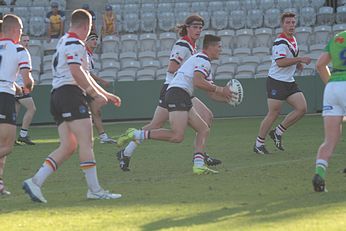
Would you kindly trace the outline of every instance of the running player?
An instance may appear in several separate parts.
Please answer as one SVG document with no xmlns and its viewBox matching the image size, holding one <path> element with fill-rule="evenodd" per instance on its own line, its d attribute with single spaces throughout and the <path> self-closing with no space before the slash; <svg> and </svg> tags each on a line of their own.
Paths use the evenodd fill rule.
<svg viewBox="0 0 346 231">
<path fill-rule="evenodd" d="M 205 161 L 205 146 L 210 128 L 206 121 L 202 119 L 194 107 L 191 100 L 195 87 L 199 88 L 209 93 L 211 98 L 219 101 L 228 102 L 231 97 L 231 92 L 228 86 L 222 87 L 214 85 L 211 78 L 211 60 L 218 59 L 221 49 L 221 41 L 220 37 L 212 35 L 206 35 L 203 42 L 203 52 L 191 56 L 178 70 L 168 86 L 165 96 L 165 100 L 169 113 L 169 121 L 172 129 L 142 129 L 144 130 L 129 129 L 122 135 L 118 138 L 117 143 L 120 146 L 131 140 L 140 142 L 146 139 L 162 140 L 174 143 L 179 143 L 183 141 L 186 128 L 189 124 L 196 132 L 193 162 L 193 173 L 200 174 L 217 173 L 217 171 L 212 170 L 207 167 Z"/>
<path fill-rule="evenodd" d="M 21 105 L 22 106 L 26 107 L 26 111 L 23 117 L 22 125 L 19 136 L 18 135 L 17 141 L 25 143 L 29 145 L 34 145 L 36 144 L 32 141 L 31 141 L 28 135 L 28 130 L 31 123 L 33 117 L 36 111 L 36 107 L 33 99 L 29 91 L 24 87 L 24 83 L 22 77 L 19 72 L 16 82 L 22 89 L 23 94 L 15 96 L 16 100 L 16 112 L 18 117 Z M 24 34 L 22 34 L 20 44 L 27 49 L 28 49 L 30 39 L 28 35 Z"/>
<path fill-rule="evenodd" d="M 17 72 L 19 71 L 24 81 L 24 85 L 28 90 L 29 92 L 32 91 L 34 83 L 30 73 L 31 67 L 31 60 L 30 55 L 24 47 L 18 44 L 22 33 L 23 25 L 21 19 L 15 15 L 11 14 L 8 14 L 3 17 L 2 30 L 3 34 L 0 40 L 0 195 L 8 195 L 11 193 L 5 189 L 3 178 L 4 167 L 5 165 L 6 156 L 11 153 L 15 141 L 16 133 L 16 123 L 15 100 L 15 93 L 22 90 L 15 83 L 17 76 Z"/>
<path fill-rule="evenodd" d="M 294 36 L 296 24 L 295 14 L 290 12 L 286 12 L 281 15 L 281 24 L 282 32 L 275 40 L 272 49 L 272 61 L 267 80 L 267 93 L 268 113 L 261 123 L 258 135 L 253 149 L 255 153 L 262 154 L 267 154 L 269 153 L 265 146 L 265 139 L 272 125 L 279 116 L 283 102 L 285 101 L 294 108 L 275 129 L 270 131 L 269 134 L 275 145 L 279 150 L 283 151 L 282 138 L 283 133 L 291 126 L 296 123 L 299 119 L 303 117 L 307 110 L 307 105 L 304 95 L 295 82 L 294 75 L 297 68 L 300 72 L 303 68 L 303 63 L 308 65 L 311 61 L 311 57 L 298 57 L 299 50 L 296 40 Z"/>
<path fill-rule="evenodd" d="M 96 102 L 88 99 L 87 97 L 88 101 L 90 109 L 92 114 L 92 118 L 97 131 L 99 135 L 100 143 L 104 144 L 105 143 L 115 143 L 115 140 L 111 139 L 107 134 L 102 124 L 101 112 L 101 108 L 100 105 L 94 103 Z M 105 87 L 109 87 L 110 83 L 107 81 L 97 76 L 95 72 L 95 66 L 93 58 L 93 52 L 94 50 L 97 46 L 97 41 L 98 37 L 97 34 L 92 32 L 88 37 L 86 41 L 86 48 L 88 53 L 89 59 L 89 68 L 91 77 L 97 82 L 102 84 Z"/>
<path fill-rule="evenodd" d="M 168 109 L 165 99 L 165 94 L 168 86 L 174 77 L 174 74 L 187 59 L 197 52 L 196 47 L 196 42 L 199 38 L 205 22 L 201 16 L 194 14 L 186 18 L 184 25 L 177 25 L 176 29 L 181 37 L 175 44 L 172 49 L 169 62 L 165 81 L 162 87 L 159 98 L 159 103 L 156 109 L 153 117 L 150 123 L 144 126 L 142 129 L 147 130 L 159 128 L 163 127 L 164 123 L 168 120 L 169 116 Z M 129 171 L 129 163 L 132 155 L 139 143 L 135 141 L 131 141 L 126 147 L 127 148 L 121 150 L 117 153 L 117 157 L 120 163 L 120 168 L 124 171 Z M 213 115 L 210 109 L 196 97 L 192 97 L 193 106 L 197 112 L 207 124 L 210 128 L 212 123 Z M 203 153 L 207 165 L 211 166 L 221 164 L 220 160 L 210 157 L 207 153 Z"/>
<path fill-rule="evenodd" d="M 93 150 L 92 133 L 92 124 L 89 109 L 86 100 L 86 94 L 92 97 L 98 104 L 103 105 L 109 101 L 119 107 L 121 103 L 120 98 L 103 90 L 90 76 L 88 72 L 88 56 L 83 42 L 87 37 L 90 32 L 92 19 L 90 13 L 82 9 L 78 9 L 72 12 L 70 27 L 69 31 L 58 42 L 56 52 L 53 57 L 52 67 L 53 75 L 51 98 L 51 112 L 58 126 L 60 142 L 60 146 L 48 156 L 40 168 L 33 177 L 28 179 L 23 182 L 23 190 L 30 196 L 33 201 L 46 203 L 47 201 L 42 194 L 41 187 L 48 177 L 62 165 L 65 160 L 69 159 L 79 145 L 79 155 L 80 167 L 84 173 L 87 182 L 88 190 L 86 195 L 88 199 L 116 199 L 121 197 L 121 195 L 111 193 L 101 188 L 98 181 L 95 158 Z"/>
<path fill-rule="evenodd" d="M 326 84 L 323 99 L 323 113 L 322 113 L 324 120 L 324 141 L 320 146 L 317 154 L 316 161 L 315 175 L 312 180 L 314 191 L 318 192 L 322 192 L 326 191 L 325 181 L 328 164 L 329 159 L 330 159 L 341 136 L 343 118 L 346 114 L 346 70 L 345 63 L 346 55 L 345 57 L 346 45 L 346 30 L 334 36 L 329 42 L 324 51 L 320 56 L 317 62 L 316 66 L 322 80 Z M 332 61 L 332 72 L 331 74 L 328 65 Z"/>
</svg>

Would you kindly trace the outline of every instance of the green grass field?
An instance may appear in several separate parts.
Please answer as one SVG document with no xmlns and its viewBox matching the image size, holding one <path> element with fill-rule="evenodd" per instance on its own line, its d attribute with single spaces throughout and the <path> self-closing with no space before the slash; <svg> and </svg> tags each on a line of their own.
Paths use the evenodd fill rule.
<svg viewBox="0 0 346 231">
<path fill-rule="evenodd" d="M 311 182 L 314 171 L 314 164 L 316 152 L 323 139 L 323 125 L 321 116 L 307 116 L 284 135 L 285 152 L 276 151 L 271 140 L 267 139 L 267 147 L 273 154 L 264 156 L 253 154 L 252 149 L 260 122 L 262 118 L 215 119 L 208 142 L 208 150 L 210 154 L 223 160 L 223 164 L 217 168 L 221 174 L 198 176 L 192 175 L 192 149 L 193 133 L 191 129 L 187 131 L 185 141 L 179 145 L 153 141 L 146 142 L 138 148 L 131 161 L 131 172 L 121 172 L 115 157 L 116 147 L 108 144 L 99 144 L 99 140 L 95 139 L 95 149 L 99 178 L 102 186 L 114 192 L 123 194 L 123 198 L 116 200 L 94 201 L 86 200 L 87 189 L 83 174 L 79 169 L 79 162 L 76 154 L 46 181 L 43 187 L 43 193 L 49 203 L 45 204 L 33 203 L 22 191 L 21 184 L 24 179 L 32 176 L 42 163 L 44 159 L 57 145 L 57 131 L 55 127 L 32 127 L 31 136 L 38 144 L 34 146 L 15 146 L 13 153 L 8 157 L 4 177 L 8 188 L 13 194 L 8 197 L 0 197 L 0 230 L 145 230 L 240 230 L 244 231 L 261 230 L 314 230 L 346 230 L 346 176 L 340 172 L 346 165 L 344 154 L 346 145 L 343 141 L 339 144 L 330 163 L 327 178 L 328 193 L 313 193 Z M 140 127 L 143 123 L 106 124 L 106 130 L 112 135 L 120 134 L 128 127 Z"/>
</svg>

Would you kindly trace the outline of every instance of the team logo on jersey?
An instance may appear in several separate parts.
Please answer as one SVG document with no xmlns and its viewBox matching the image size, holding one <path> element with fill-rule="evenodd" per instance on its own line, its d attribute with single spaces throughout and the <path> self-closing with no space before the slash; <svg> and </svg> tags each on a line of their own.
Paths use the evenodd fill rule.
<svg viewBox="0 0 346 231">
<path fill-rule="evenodd" d="M 340 44 L 344 43 L 344 38 L 342 37 L 336 37 L 335 40 L 336 43 L 340 43 Z"/>
<path fill-rule="evenodd" d="M 79 106 L 79 111 L 81 114 L 85 114 L 87 111 L 87 110 L 86 106 L 82 105 Z"/>
<path fill-rule="evenodd" d="M 276 89 L 272 89 L 271 94 L 273 96 L 277 95 L 277 90 Z"/>
<path fill-rule="evenodd" d="M 328 111 L 333 109 L 333 106 L 329 105 L 324 105 L 323 107 L 323 111 Z"/>
<path fill-rule="evenodd" d="M 8 45 L 4 44 L 2 45 L 0 45 L 0 51 L 2 49 L 6 49 L 6 46 Z"/>
</svg>

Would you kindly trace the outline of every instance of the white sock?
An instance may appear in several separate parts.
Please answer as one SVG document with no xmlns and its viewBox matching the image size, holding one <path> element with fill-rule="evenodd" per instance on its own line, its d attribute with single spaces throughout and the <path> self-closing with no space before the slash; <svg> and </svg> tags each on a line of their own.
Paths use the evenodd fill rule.
<svg viewBox="0 0 346 231">
<path fill-rule="evenodd" d="M 27 129 L 23 129 L 23 127 L 20 131 L 20 136 L 22 137 L 26 137 L 28 134 L 28 130 Z"/>
<path fill-rule="evenodd" d="M 276 127 L 275 132 L 276 134 L 280 136 L 282 136 L 282 135 L 287 129 L 280 124 Z"/>
<path fill-rule="evenodd" d="M 40 187 L 41 187 L 47 178 L 49 176 L 55 171 L 57 170 L 57 165 L 55 161 L 52 158 L 48 157 L 45 161 L 41 167 L 36 173 L 32 179 L 34 183 Z"/>
<path fill-rule="evenodd" d="M 194 166 L 199 167 L 200 167 L 204 166 L 205 162 L 204 164 L 204 156 L 200 153 L 195 153 L 193 159 Z"/>
<path fill-rule="evenodd" d="M 146 130 L 135 130 L 134 134 L 134 138 L 137 140 L 141 141 L 145 139 L 149 139 L 150 133 L 150 131 Z"/>
<path fill-rule="evenodd" d="M 85 175 L 86 180 L 88 187 L 91 192 L 97 192 L 101 190 L 101 188 L 99 184 L 98 177 L 97 178 L 96 162 L 94 161 L 90 161 L 86 162 L 82 162 L 81 161 L 80 166 Z"/>
<path fill-rule="evenodd" d="M 135 142 L 136 141 L 131 141 L 126 147 L 124 150 L 124 155 L 130 157 L 131 157 L 133 153 L 137 147 L 139 143 Z"/>
<path fill-rule="evenodd" d="M 260 147 L 260 146 L 264 145 L 265 141 L 264 139 L 258 136 L 256 139 L 256 147 Z"/>
<path fill-rule="evenodd" d="M 100 134 L 99 133 L 99 138 L 102 139 L 107 139 L 108 137 L 108 135 L 104 132 Z"/>
</svg>

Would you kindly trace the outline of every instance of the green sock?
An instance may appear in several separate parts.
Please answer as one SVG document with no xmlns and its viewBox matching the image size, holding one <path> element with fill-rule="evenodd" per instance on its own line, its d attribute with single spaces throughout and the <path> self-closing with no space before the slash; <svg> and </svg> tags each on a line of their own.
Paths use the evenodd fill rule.
<svg viewBox="0 0 346 231">
<path fill-rule="evenodd" d="M 323 166 L 317 165 L 315 171 L 316 175 L 317 174 L 324 179 L 326 174 L 326 168 Z"/>
</svg>

